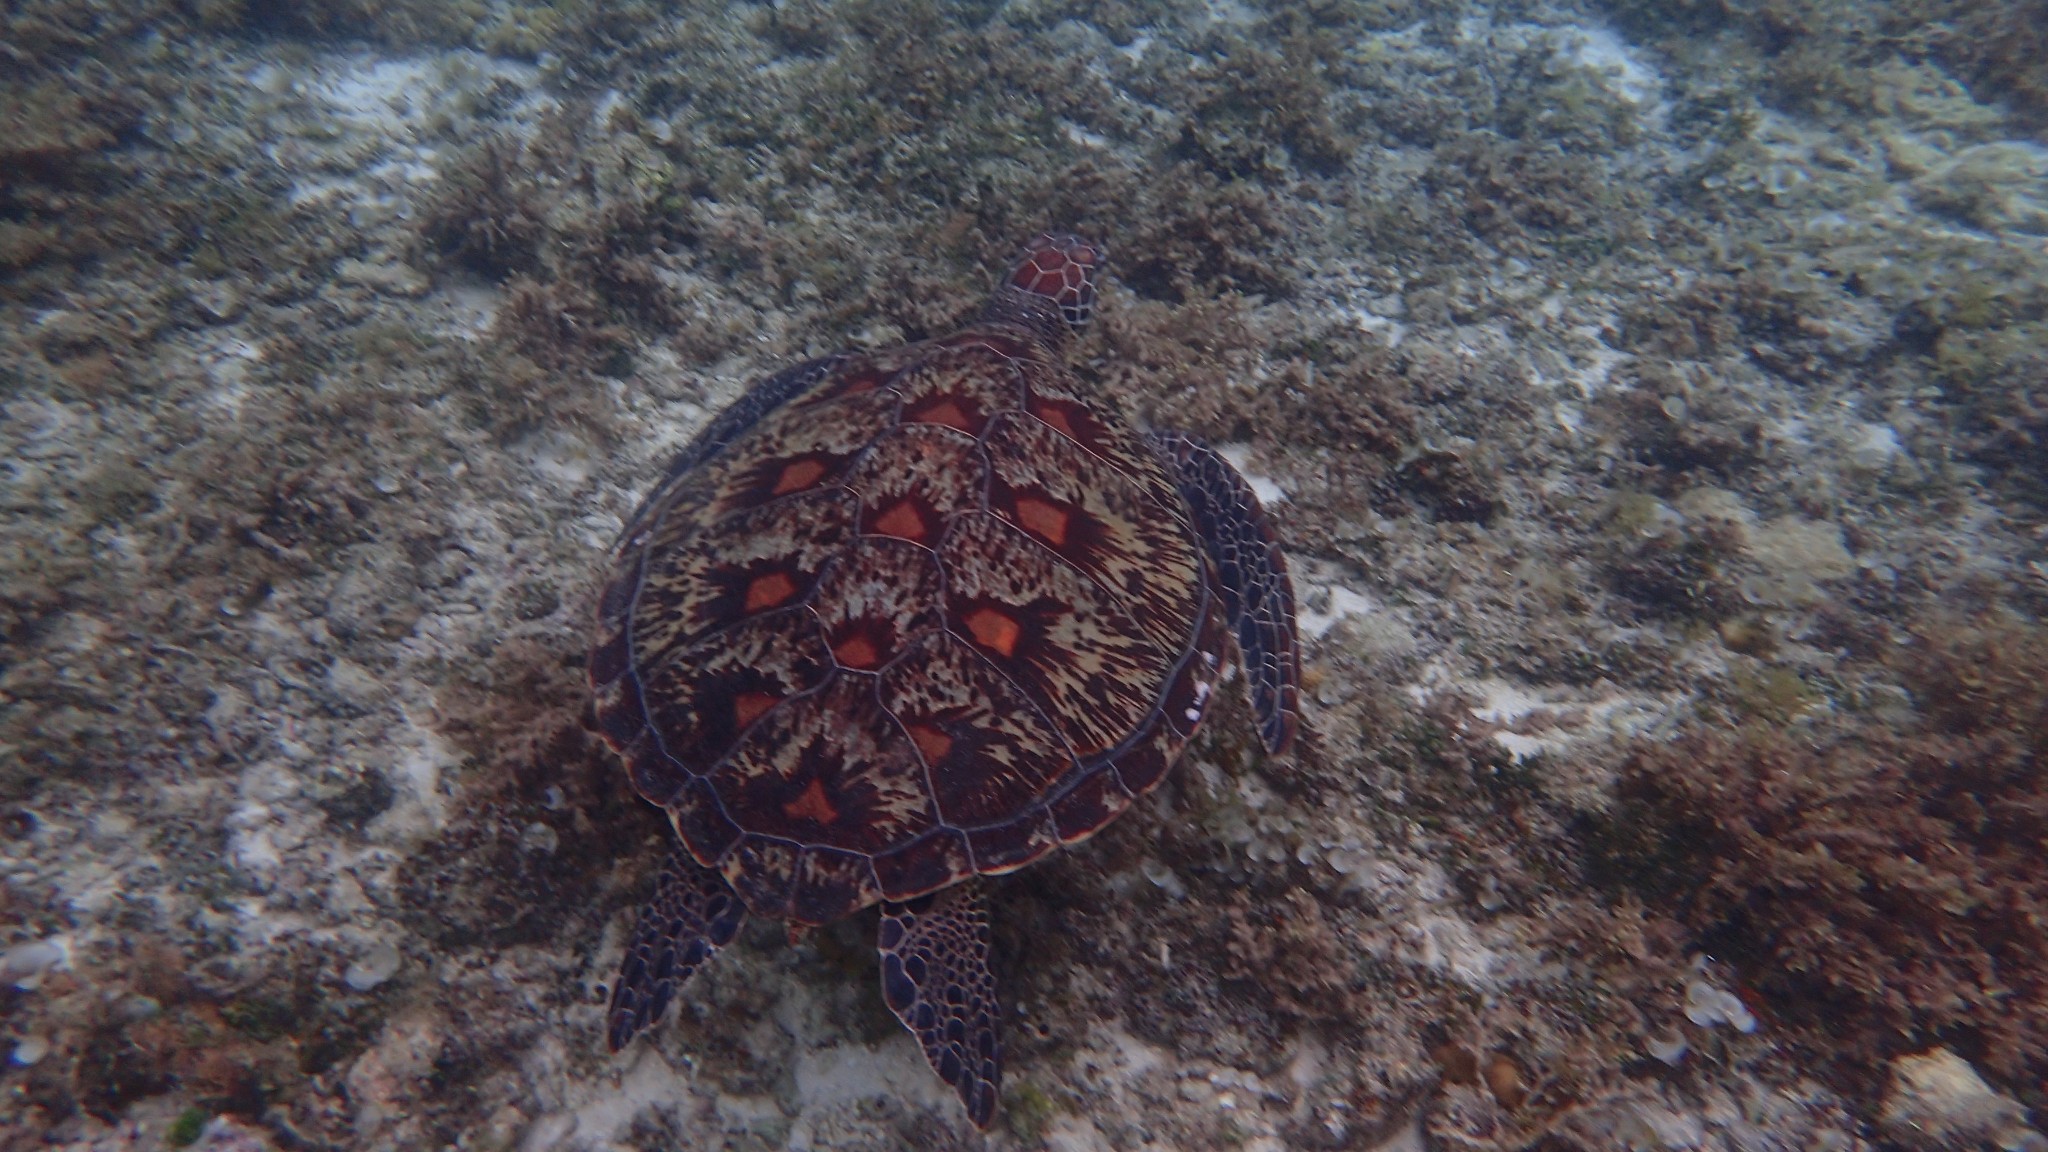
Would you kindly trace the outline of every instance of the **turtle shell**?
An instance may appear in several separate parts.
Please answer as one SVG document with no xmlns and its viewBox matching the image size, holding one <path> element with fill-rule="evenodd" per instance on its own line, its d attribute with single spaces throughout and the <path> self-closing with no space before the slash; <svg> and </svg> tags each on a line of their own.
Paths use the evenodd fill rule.
<svg viewBox="0 0 2048 1152">
<path fill-rule="evenodd" d="M 1198 726 L 1223 667 L 1227 629 L 1184 504 L 1158 456 L 1123 421 L 1086 398 L 1050 346 L 1019 327 L 988 325 L 890 352 L 834 358 L 768 382 L 769 410 L 737 422 L 710 451 L 689 454 L 628 525 L 602 605 L 591 669 L 600 728 L 623 755 L 637 791 L 665 809 L 692 857 L 721 872 L 753 912 L 818 925 L 882 900 L 903 901 L 981 874 L 1005 873 L 1094 833 L 1158 783 Z"/>
</svg>

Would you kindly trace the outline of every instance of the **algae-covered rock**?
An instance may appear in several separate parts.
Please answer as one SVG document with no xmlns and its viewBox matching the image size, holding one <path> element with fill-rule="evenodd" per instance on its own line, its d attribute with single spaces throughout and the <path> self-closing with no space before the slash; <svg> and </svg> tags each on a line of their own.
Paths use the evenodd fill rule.
<svg viewBox="0 0 2048 1152">
<path fill-rule="evenodd" d="M 1892 1062 L 1890 1083 L 1879 1119 L 1887 1135 L 1912 1149 L 1996 1149 L 2006 1152 L 2041 1152 L 2048 1147 L 2048 1139 L 2026 1125 L 2026 1111 L 2015 1099 L 1990 1087 L 1970 1065 L 1945 1046 L 1922 1053 L 1902 1055 Z"/>
</svg>

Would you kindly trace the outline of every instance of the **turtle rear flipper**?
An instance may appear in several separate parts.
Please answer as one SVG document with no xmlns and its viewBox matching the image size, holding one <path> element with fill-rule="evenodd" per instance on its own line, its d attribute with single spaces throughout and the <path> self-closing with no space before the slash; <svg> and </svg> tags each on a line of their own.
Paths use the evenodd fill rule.
<svg viewBox="0 0 2048 1152">
<path fill-rule="evenodd" d="M 990 923 L 984 884 L 973 880 L 903 903 L 884 902 L 878 938 L 885 1000 L 899 1019 L 918 1039 L 932 1069 L 955 1088 L 976 1127 L 985 1129 L 991 1124 L 999 1092 L 1001 1059 L 999 1010 L 989 967 Z"/>
<path fill-rule="evenodd" d="M 1221 591 L 1224 609 L 1246 668 L 1262 741 L 1269 752 L 1280 754 L 1290 749 L 1298 727 L 1300 666 L 1293 594 L 1285 561 L 1260 502 L 1242 476 L 1223 457 L 1201 442 L 1180 434 L 1152 433 L 1147 438 L 1170 468 Z"/>
<path fill-rule="evenodd" d="M 680 844 L 673 844 L 657 881 L 655 895 L 642 909 L 614 986 L 607 1019 L 607 1041 L 612 1052 L 622 1049 L 636 1034 L 660 1019 L 675 989 L 718 950 L 734 938 L 744 920 L 746 907 L 719 872 L 700 866 Z"/>
</svg>

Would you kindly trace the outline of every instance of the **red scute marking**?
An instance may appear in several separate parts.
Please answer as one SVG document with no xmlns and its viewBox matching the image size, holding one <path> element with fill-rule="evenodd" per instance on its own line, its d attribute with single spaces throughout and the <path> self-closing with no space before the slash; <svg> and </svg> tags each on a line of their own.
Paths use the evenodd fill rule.
<svg viewBox="0 0 2048 1152">
<path fill-rule="evenodd" d="M 1027 496 L 1018 498 L 1016 502 L 1016 517 L 1020 526 L 1056 547 L 1065 546 L 1070 515 L 1050 502 Z"/>
<path fill-rule="evenodd" d="M 825 475 L 826 467 L 823 463 L 814 459 L 804 459 L 790 463 L 783 468 L 772 490 L 773 495 L 783 495 L 812 487 Z"/>
<path fill-rule="evenodd" d="M 906 500 L 898 503 L 875 519 L 871 527 L 874 532 L 911 541 L 915 543 L 924 543 L 929 533 L 929 528 L 924 519 L 912 502 Z"/>
<path fill-rule="evenodd" d="M 915 422 L 945 425 L 971 434 L 977 431 L 978 425 L 954 397 L 942 396 L 922 406 L 911 414 L 910 419 Z"/>
<path fill-rule="evenodd" d="M 778 697 L 771 694 L 759 692 L 745 692 L 734 698 L 733 705 L 735 713 L 736 727 L 744 727 L 752 722 L 779 702 Z"/>
<path fill-rule="evenodd" d="M 787 573 L 777 571 L 755 578 L 748 586 L 744 603 L 745 611 L 758 612 L 781 605 L 797 594 L 797 583 Z"/>
<path fill-rule="evenodd" d="M 924 724 L 912 724 L 906 726 L 909 735 L 922 754 L 927 767 L 942 760 L 952 748 L 953 738 L 934 727 Z"/>
<path fill-rule="evenodd" d="M 1085 276 L 1085 270 L 1071 262 L 1067 255 L 1054 248 L 1037 248 L 1017 269 L 1011 281 L 1015 287 L 1034 294 L 1058 300 L 1070 293 Z"/>
<path fill-rule="evenodd" d="M 1032 259 L 1019 267 L 1013 277 L 1012 282 L 1014 286 L 1028 292 L 1041 295 L 1050 295 L 1043 286 L 1049 275 L 1042 265 L 1048 258 L 1055 259 L 1059 258 L 1057 253 L 1042 252 L 1034 255 Z"/>
<path fill-rule="evenodd" d="M 1033 415 L 1058 432 L 1077 443 L 1088 445 L 1091 438 L 1084 433 L 1087 421 L 1074 406 L 1059 402 L 1033 398 L 1030 409 Z"/>
<path fill-rule="evenodd" d="M 814 779 L 797 799 L 783 805 L 783 812 L 792 819 L 799 819 L 827 825 L 834 823 L 840 814 L 827 799 L 822 782 Z"/>
<path fill-rule="evenodd" d="M 970 612 L 964 620 L 977 643 L 1006 657 L 1013 656 L 1023 629 L 1015 619 L 992 608 L 984 607 Z"/>
<path fill-rule="evenodd" d="M 873 640 L 864 632 L 856 632 L 835 644 L 834 656 L 842 666 L 857 669 L 873 669 L 880 664 L 880 654 Z"/>
</svg>

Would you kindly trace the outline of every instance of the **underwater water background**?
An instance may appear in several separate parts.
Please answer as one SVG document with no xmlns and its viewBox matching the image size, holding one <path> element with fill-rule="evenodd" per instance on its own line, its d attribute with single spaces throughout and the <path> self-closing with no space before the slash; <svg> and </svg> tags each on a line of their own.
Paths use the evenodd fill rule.
<svg viewBox="0 0 2048 1152">
<path fill-rule="evenodd" d="M 2038 0 L 1412 0 L 709 4 L 502 0 L 16 0 L 0 23 L 0 1148 L 284 1149 L 2043 1149 L 2048 1122 L 2048 5 Z M 669 834 L 592 730 L 584 661 L 609 547 L 670 457 L 753 380 L 806 357 L 930 338 L 971 320 L 1020 243 L 1051 227 L 1103 240 L 1112 256 L 1096 319 L 1069 359 L 1106 407 L 1216 443 L 1259 491 L 1290 561 L 1304 653 L 1302 747 L 1267 757 L 1234 687 L 1165 784 L 1094 838 L 994 884 L 994 962 L 1007 1052 L 1000 1114 L 979 1133 L 882 1001 L 871 912 L 803 936 L 758 921 L 680 991 L 666 1021 L 616 1056 L 604 1047 L 605 995 Z"/>
</svg>

